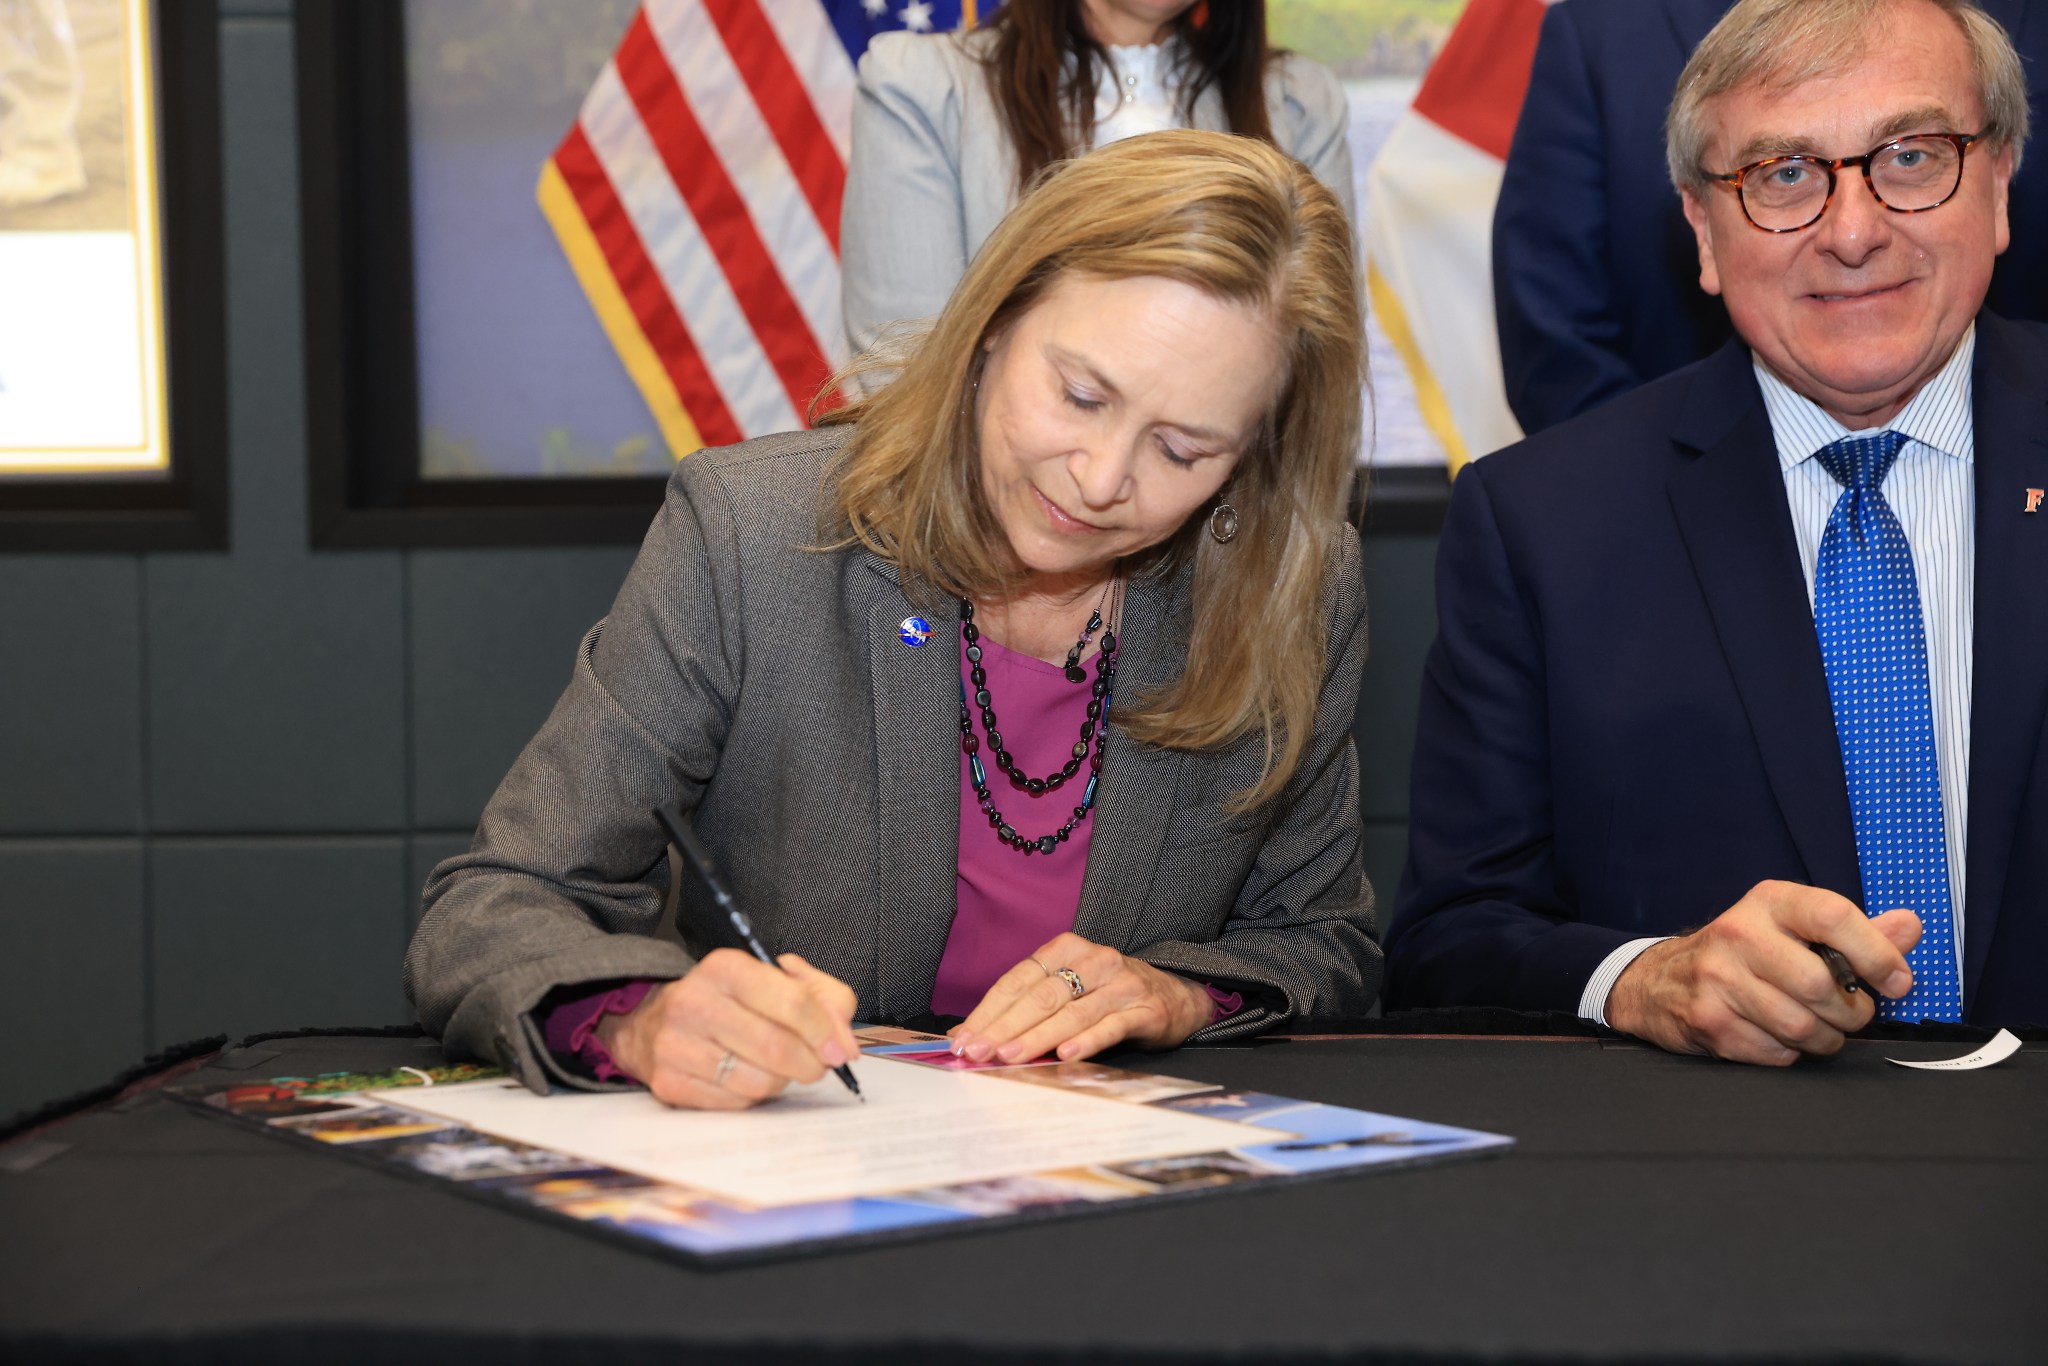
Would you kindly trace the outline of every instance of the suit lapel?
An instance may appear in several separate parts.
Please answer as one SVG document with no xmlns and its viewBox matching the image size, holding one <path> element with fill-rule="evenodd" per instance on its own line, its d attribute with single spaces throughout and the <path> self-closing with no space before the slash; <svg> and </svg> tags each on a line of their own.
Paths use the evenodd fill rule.
<svg viewBox="0 0 2048 1366">
<path fill-rule="evenodd" d="M 1771 429 L 1744 347 L 1732 342 L 1701 372 L 1674 438 L 1700 454 L 1680 466 L 1667 485 L 1671 504 L 1783 818 L 1806 866 L 1808 880 L 1861 903 L 1861 883 L 1851 816 L 1829 695 Z"/>
<path fill-rule="evenodd" d="M 2026 489 L 2048 489 L 2048 359 L 2017 330 L 1988 315 L 1981 318 L 1973 390 L 1975 449 L 1975 570 L 1967 857 L 1964 915 L 1966 1004 L 1974 995 L 1990 953 L 2029 773 L 2036 763 L 2048 712 L 2048 632 L 2043 631 L 2042 585 L 2048 584 L 2048 502 L 2031 515 L 2025 511 Z"/>
<path fill-rule="evenodd" d="M 1131 943 L 1151 885 L 1169 820 L 1177 804 L 1185 754 L 1137 746 L 1112 724 L 1093 820 L 1091 844 L 1074 930 L 1093 942 L 1121 946 Z M 1118 677 L 1112 699 L 1112 713 L 1133 706 L 1140 694 L 1177 679 L 1185 663 L 1186 627 L 1176 603 L 1184 603 L 1189 570 L 1185 568 L 1171 580 L 1134 582 L 1127 591 L 1124 624 L 1119 637 Z"/>
<path fill-rule="evenodd" d="M 875 746 L 874 771 L 878 894 L 874 967 L 883 1013 L 899 1020 L 925 1013 L 955 909 L 957 878 L 959 764 L 957 623 L 951 615 L 927 618 L 933 630 L 926 646 L 910 647 L 898 635 L 901 622 L 917 612 L 903 597 L 894 569 L 875 556 L 864 556 L 872 573 L 867 610 Z"/>
</svg>

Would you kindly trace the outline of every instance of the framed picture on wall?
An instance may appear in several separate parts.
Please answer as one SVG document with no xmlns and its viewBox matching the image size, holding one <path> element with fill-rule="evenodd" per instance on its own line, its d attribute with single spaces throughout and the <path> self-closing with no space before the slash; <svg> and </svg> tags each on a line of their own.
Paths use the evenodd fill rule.
<svg viewBox="0 0 2048 1366">
<path fill-rule="evenodd" d="M 638 8 L 632 0 L 302 0 L 296 9 L 307 330 L 311 524 L 316 546 L 537 544 L 639 540 L 650 521 L 674 457 L 611 346 L 535 196 L 541 173 Z"/>
<path fill-rule="evenodd" d="M 761 7 L 757 40 L 773 28 L 791 62 L 763 76 L 761 51 L 744 47 L 732 7 L 687 0 L 299 0 L 297 22 L 313 540 L 317 545 L 498 544 L 638 540 L 674 461 L 695 447 L 799 425 L 808 399 L 839 356 L 836 250 L 807 265 L 776 254 L 801 236 L 737 184 L 743 222 L 731 235 L 766 247 L 789 295 L 750 300 L 718 232 L 693 221 L 710 165 L 745 180 L 722 141 L 732 126 L 774 124 L 777 91 L 812 79 L 792 15 L 892 26 L 899 7 L 844 0 L 793 0 Z M 1331 64 L 1347 82 L 1358 184 L 1464 0 L 1268 0 L 1274 37 Z M 1443 450 L 1422 421 L 1393 351 L 1374 337 L 1376 443 L 1360 457 L 1373 482 L 1371 527 L 1424 530 L 1440 522 L 1447 485 Z M 632 86 L 653 67 L 673 88 L 693 142 L 677 151 L 652 111 L 662 92 L 633 88 L 625 121 L 648 128 L 646 149 L 607 144 L 606 88 Z M 726 376 L 758 342 L 781 374 L 764 397 Z M 978 10 L 957 3 L 926 8 L 924 26 L 948 27 Z M 836 231 L 837 197 L 800 177 L 819 217 Z M 856 38 L 830 52 L 850 103 Z M 777 346 L 808 325 L 791 364 Z"/>
<path fill-rule="evenodd" d="M 844 94 L 840 123 L 850 116 L 854 52 L 870 30 L 899 26 L 903 7 L 844 0 L 795 0 L 715 6 L 692 0 L 302 0 L 297 8 L 313 537 L 316 545 L 521 544 L 639 540 L 675 461 L 697 448 L 800 427 L 840 356 L 836 187 L 845 154 L 809 103 L 814 59 Z M 787 156 L 806 167 L 807 262 L 796 267 L 748 190 L 759 177 L 789 173 Z M 733 142 L 802 105 L 809 160 L 780 143 L 740 150 Z M 626 81 L 658 84 L 669 98 L 658 116 L 626 100 Z M 935 22 L 957 23 L 962 0 L 937 0 Z M 745 41 L 711 31 L 716 24 L 752 24 Z"/>
<path fill-rule="evenodd" d="M 195 549 L 225 542 L 225 449 L 217 15 L 212 0 L 13 0 L 0 6 L 0 551 Z"/>
</svg>

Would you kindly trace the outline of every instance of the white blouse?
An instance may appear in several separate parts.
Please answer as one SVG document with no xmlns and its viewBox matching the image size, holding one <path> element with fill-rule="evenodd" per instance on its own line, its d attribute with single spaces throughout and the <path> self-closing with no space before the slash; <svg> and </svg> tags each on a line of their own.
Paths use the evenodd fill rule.
<svg viewBox="0 0 2048 1366">
<path fill-rule="evenodd" d="M 1107 46 L 1110 60 L 1099 75 L 1092 146 L 1098 148 L 1135 135 L 1186 126 L 1176 88 L 1170 81 L 1178 65 L 1179 45 L 1171 40 L 1146 46 Z"/>
</svg>

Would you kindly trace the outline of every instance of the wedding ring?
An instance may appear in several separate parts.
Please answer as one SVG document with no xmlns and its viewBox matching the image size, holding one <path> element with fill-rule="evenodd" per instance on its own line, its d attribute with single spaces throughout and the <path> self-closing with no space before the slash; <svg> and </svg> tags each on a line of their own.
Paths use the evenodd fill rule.
<svg viewBox="0 0 2048 1366">
<path fill-rule="evenodd" d="M 1039 967 L 1044 974 L 1049 977 L 1053 975 L 1053 972 L 1034 956 L 1029 956 L 1027 960 Z"/>
<path fill-rule="evenodd" d="M 736 1056 L 732 1050 L 726 1050 L 719 1060 L 711 1080 L 714 1086 L 722 1087 L 732 1072 L 736 1064 Z"/>
<path fill-rule="evenodd" d="M 1072 999 L 1079 999 L 1085 992 L 1085 988 L 1079 975 L 1072 969 L 1063 967 L 1054 974 L 1066 982 L 1070 990 Z"/>
</svg>

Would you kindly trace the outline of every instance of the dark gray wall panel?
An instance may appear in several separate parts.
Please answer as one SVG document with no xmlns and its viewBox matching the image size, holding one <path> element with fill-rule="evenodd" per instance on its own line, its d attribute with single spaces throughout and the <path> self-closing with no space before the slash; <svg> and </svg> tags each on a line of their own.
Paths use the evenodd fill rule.
<svg viewBox="0 0 2048 1366">
<path fill-rule="evenodd" d="M 249 20 L 224 24 L 222 49 L 227 214 L 232 554 L 155 556 L 146 561 L 151 725 L 150 788 L 156 828 L 181 831 L 400 830 L 405 826 L 402 570 L 398 552 L 312 555 L 307 549 L 296 200 L 286 189 L 296 182 L 291 29 L 275 21 Z"/>
<path fill-rule="evenodd" d="M 170 831 L 401 830 L 406 822 L 400 565 L 395 552 L 363 561 L 257 563 L 201 557 L 151 561 L 147 632 L 151 661 L 151 796 L 156 827 Z"/>
<path fill-rule="evenodd" d="M 290 25 L 269 20 L 229 20 L 222 25 L 223 185 L 227 280 L 225 308 L 228 338 L 232 555 L 242 562 L 304 557 L 308 543 L 305 471 L 302 284 L 299 254 L 298 174 L 293 35 Z"/>
<path fill-rule="evenodd" d="M 1433 576 L 1436 536 L 1373 536 L 1364 539 L 1365 567 L 1370 615 L 1371 655 L 1365 670 L 1355 728 L 1361 767 L 1361 804 L 1366 818 L 1406 821 L 1409 797 L 1408 780 L 1422 667 L 1436 629 Z"/>
<path fill-rule="evenodd" d="M 420 915 L 420 894 L 432 869 L 443 860 L 468 852 L 473 838 L 470 832 L 456 833 L 417 833 L 409 840 L 409 867 L 407 889 L 406 921 L 408 930 L 416 926 Z"/>
<path fill-rule="evenodd" d="M 1363 861 L 1368 878 L 1375 892 L 1379 930 L 1383 938 L 1391 914 L 1406 856 L 1408 829 L 1406 822 L 1367 821 L 1363 838 Z"/>
<path fill-rule="evenodd" d="M 134 833 L 142 820 L 141 663 L 138 562 L 134 557 L 0 556 L 0 833 Z"/>
<path fill-rule="evenodd" d="M 24 841 L 0 841 L 0 1030 L 13 1045 L 0 1075 L 0 1117 L 99 1084 L 142 1058 L 147 1051 L 142 847 L 139 842 L 102 840 Z"/>
<path fill-rule="evenodd" d="M 414 723 L 414 824 L 431 829 L 472 828 L 486 801 L 569 681 L 578 641 L 608 609 L 633 558 L 631 547 L 533 550 L 414 552 L 411 568 L 412 700 Z"/>
<path fill-rule="evenodd" d="M 405 840 L 395 838 L 160 840 L 152 851 L 154 1038 L 167 1042 L 211 1034 L 403 1022 L 411 1017 L 400 986 L 401 959 L 408 928 L 403 899 L 408 878 Z"/>
<path fill-rule="evenodd" d="M 1405 823 L 1367 821 L 1363 840 L 1363 860 L 1367 874 L 1375 892 L 1378 934 L 1382 941 L 1392 912 L 1406 853 L 1407 827 Z M 1375 1018 L 1383 1013 L 1382 1004 L 1376 1000 L 1369 1014 Z"/>
</svg>

